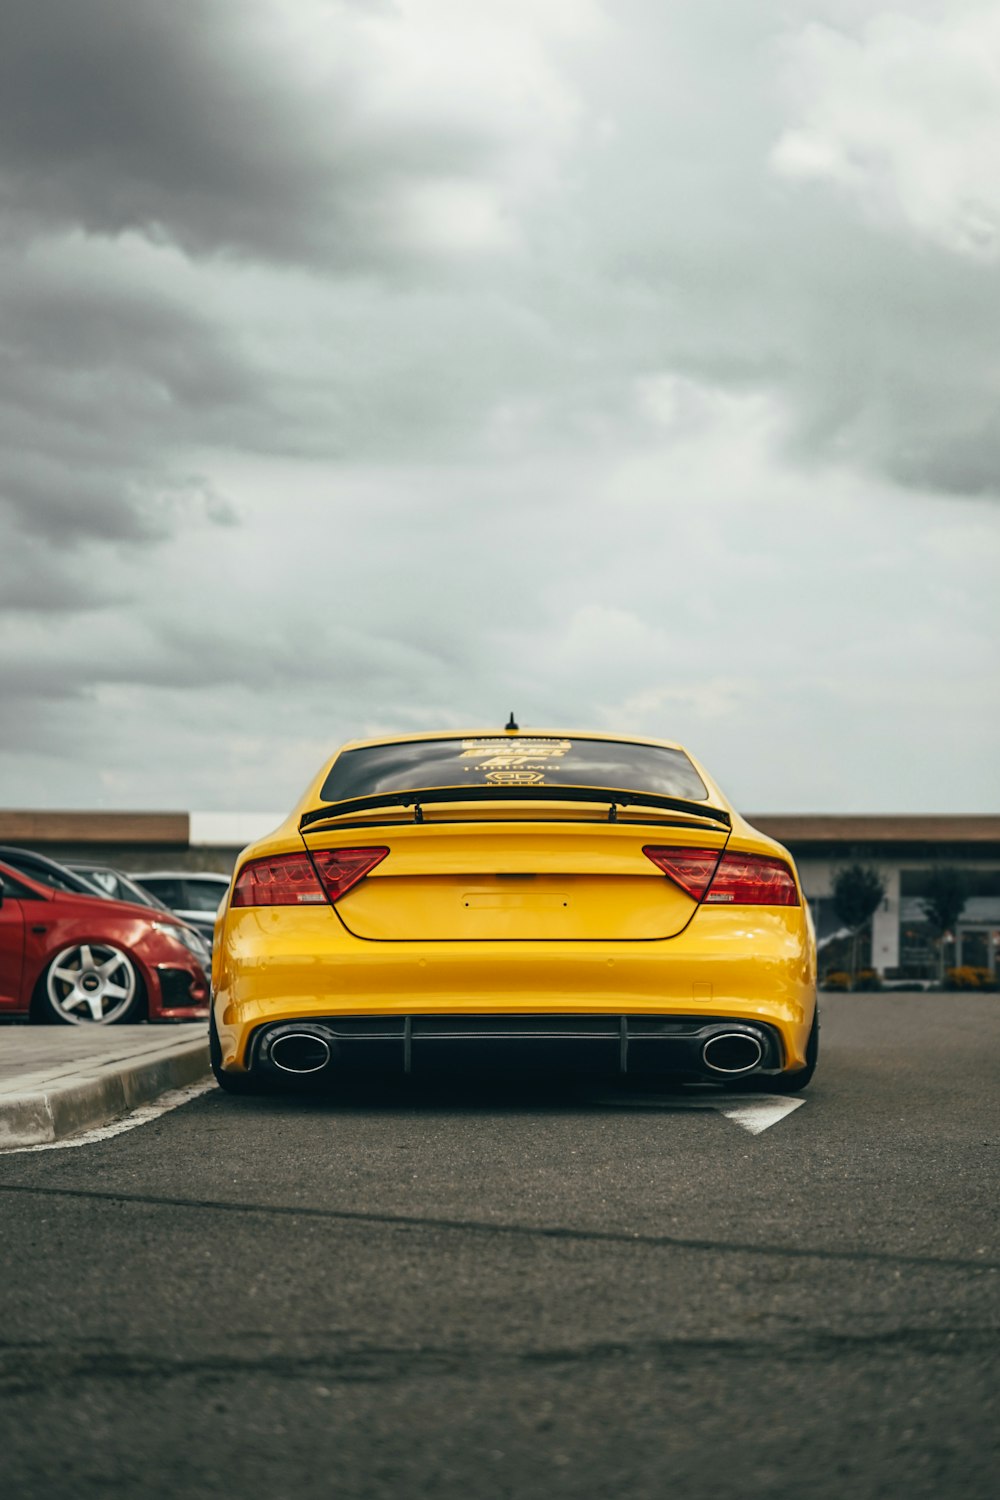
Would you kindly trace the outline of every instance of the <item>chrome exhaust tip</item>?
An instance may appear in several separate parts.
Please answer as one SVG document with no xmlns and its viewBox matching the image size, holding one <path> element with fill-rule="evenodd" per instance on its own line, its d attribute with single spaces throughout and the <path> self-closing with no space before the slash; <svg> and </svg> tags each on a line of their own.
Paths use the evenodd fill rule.
<svg viewBox="0 0 1000 1500">
<path fill-rule="evenodd" d="M 293 1031 L 283 1033 L 272 1040 L 268 1049 L 269 1059 L 273 1066 L 282 1072 L 298 1075 L 312 1074 L 322 1071 L 331 1061 L 332 1051 L 328 1042 L 319 1034 L 306 1031 Z"/>
<path fill-rule="evenodd" d="M 751 1071 L 760 1065 L 763 1057 L 763 1047 L 758 1038 L 747 1032 L 716 1032 L 704 1044 L 702 1050 L 702 1061 L 704 1066 L 713 1073 L 731 1076 L 741 1075 Z"/>
</svg>

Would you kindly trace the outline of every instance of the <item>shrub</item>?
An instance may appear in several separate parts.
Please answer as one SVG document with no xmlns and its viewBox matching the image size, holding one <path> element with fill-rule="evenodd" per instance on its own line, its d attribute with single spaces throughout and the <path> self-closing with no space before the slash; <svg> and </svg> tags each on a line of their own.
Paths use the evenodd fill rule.
<svg viewBox="0 0 1000 1500">
<path fill-rule="evenodd" d="M 837 872 L 833 884 L 834 907 L 839 920 L 853 932 L 857 932 L 866 927 L 885 895 L 885 883 L 878 871 L 871 867 L 855 864 Z"/>
<path fill-rule="evenodd" d="M 855 991 L 878 991 L 882 989 L 882 982 L 881 977 L 877 970 L 869 969 L 860 970 L 857 975 L 853 987 Z"/>
<path fill-rule="evenodd" d="M 834 909 L 840 922 L 849 929 L 851 936 L 849 967 L 852 978 L 857 974 L 859 959 L 859 947 L 877 909 L 885 895 L 885 883 L 878 871 L 872 867 L 859 864 L 855 864 L 837 871 L 833 881 L 833 895 Z"/>
<path fill-rule="evenodd" d="M 849 991 L 851 987 L 850 975 L 843 971 L 831 971 L 822 979 L 822 988 L 829 991 Z"/>
<path fill-rule="evenodd" d="M 997 982 L 994 973 L 988 969 L 965 965 L 955 968 L 948 969 L 945 974 L 944 987 L 950 990 L 992 990 Z"/>
</svg>

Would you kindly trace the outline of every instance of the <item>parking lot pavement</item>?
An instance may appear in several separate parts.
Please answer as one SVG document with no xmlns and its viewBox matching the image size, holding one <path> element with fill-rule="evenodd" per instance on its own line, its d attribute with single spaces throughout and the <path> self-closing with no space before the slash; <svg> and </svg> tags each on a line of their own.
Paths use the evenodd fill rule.
<svg viewBox="0 0 1000 1500">
<path fill-rule="evenodd" d="M 54 1142 L 95 1126 L 103 1125 L 166 1092 L 208 1075 L 208 1053 L 206 1023 L 200 1022 L 168 1027 L 135 1026 L 107 1028 L 6 1026 L 0 1030 L 0 1151 Z"/>
<path fill-rule="evenodd" d="M 989 996 L 856 996 L 827 1000 L 818 1075 L 799 1106 L 758 1134 L 686 1091 L 478 1090 L 474 1085 L 230 1098 L 216 1089 L 127 1133 L 74 1149 L 0 1155 L 4 1274 L 0 1288 L 0 1432 L 5 1500 L 211 1500 L 227 1496 L 337 1500 L 664 1500 L 845 1500 L 992 1500 L 996 1492 L 1000 1294 L 996 1184 L 1000 999 Z"/>
</svg>

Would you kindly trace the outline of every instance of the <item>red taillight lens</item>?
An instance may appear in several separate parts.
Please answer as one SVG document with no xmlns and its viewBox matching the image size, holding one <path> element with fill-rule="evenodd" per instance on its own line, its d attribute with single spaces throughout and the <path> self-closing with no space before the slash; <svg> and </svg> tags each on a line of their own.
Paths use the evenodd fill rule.
<svg viewBox="0 0 1000 1500">
<path fill-rule="evenodd" d="M 312 858 L 329 900 L 334 903 L 342 897 L 388 855 L 389 849 L 385 847 L 368 847 L 362 848 L 325 850 L 313 851 Z"/>
<path fill-rule="evenodd" d="M 724 856 L 704 900 L 706 904 L 743 904 L 787 906 L 800 905 L 798 892 L 792 872 L 784 861 L 773 857 L 733 852 Z"/>
<path fill-rule="evenodd" d="M 311 858 L 305 853 L 280 853 L 269 859 L 251 859 L 241 869 L 232 897 L 233 906 L 317 906 L 327 900 L 338 901 L 388 854 L 388 849 L 316 849 Z"/>
<path fill-rule="evenodd" d="M 778 858 L 747 853 L 729 852 L 720 857 L 719 850 L 678 847 L 662 847 L 646 846 L 643 851 L 650 860 L 695 900 L 710 904 L 753 904 L 795 906 L 800 904 L 795 880 L 787 864 Z"/>
<path fill-rule="evenodd" d="M 388 855 L 388 847 L 313 851 L 312 858 L 304 852 L 249 861 L 242 869 L 236 883 L 231 905 L 235 907 L 319 904 L 337 901 Z"/>
<path fill-rule="evenodd" d="M 324 893 L 308 855 L 303 852 L 253 860 L 244 865 L 236 882 L 231 903 L 232 907 L 321 904 L 325 901 Z"/>
<path fill-rule="evenodd" d="M 719 860 L 720 853 L 718 849 L 675 847 L 645 846 L 643 850 L 644 855 L 696 901 L 700 901 L 708 888 Z"/>
</svg>

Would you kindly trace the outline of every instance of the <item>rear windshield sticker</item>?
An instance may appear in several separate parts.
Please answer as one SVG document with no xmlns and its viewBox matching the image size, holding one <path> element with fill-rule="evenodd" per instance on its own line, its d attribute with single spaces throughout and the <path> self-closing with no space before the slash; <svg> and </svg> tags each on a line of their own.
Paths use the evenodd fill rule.
<svg viewBox="0 0 1000 1500">
<path fill-rule="evenodd" d="M 487 784 L 507 786 L 526 785 L 545 785 L 545 767 L 557 762 L 572 749 L 570 740 L 519 739 L 515 740 L 462 740 L 461 760 L 472 763 L 464 765 L 463 770 L 481 775 Z"/>
</svg>

